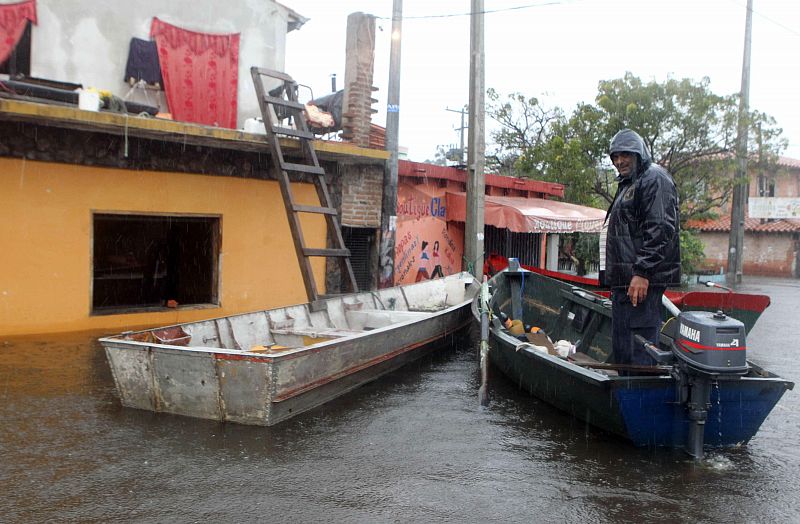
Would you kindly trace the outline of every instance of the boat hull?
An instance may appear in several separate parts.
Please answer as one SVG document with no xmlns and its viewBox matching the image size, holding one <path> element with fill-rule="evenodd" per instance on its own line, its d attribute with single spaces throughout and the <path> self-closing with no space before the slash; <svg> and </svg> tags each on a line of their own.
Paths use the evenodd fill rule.
<svg viewBox="0 0 800 524">
<path fill-rule="evenodd" d="M 363 320 L 354 320 L 354 313 L 345 313 L 353 324 L 373 321 L 377 327 L 358 324 L 359 329 L 346 330 L 329 325 L 337 306 L 348 304 L 347 299 L 332 299 L 343 302 L 330 304 L 330 312 L 323 315 L 313 313 L 304 305 L 170 327 L 191 334 L 191 343 L 208 343 L 213 337 L 224 347 L 184 346 L 136 340 L 146 338 L 148 331 L 101 339 L 122 404 L 128 407 L 235 423 L 270 426 L 325 403 L 389 372 L 437 348 L 469 324 L 470 289 L 465 287 L 463 276 L 437 286 L 442 293 L 452 293 L 461 285 L 461 297 L 455 297 L 452 304 L 436 312 L 372 310 L 356 310 Z M 232 348 L 226 339 L 262 342 L 265 335 L 273 343 L 279 336 L 311 339 L 311 344 L 262 353 L 253 350 Z M 405 292 L 394 291 L 395 305 L 410 303 L 425 284 L 421 283 Z M 286 318 L 299 319 L 305 314 L 312 319 L 311 325 L 286 330 Z M 389 303 L 393 290 L 381 290 L 384 305 Z M 273 332 L 254 339 L 254 332 L 269 331 Z M 370 294 L 362 294 L 358 304 L 370 298 Z M 427 293 L 435 298 L 437 290 Z M 281 317 L 282 321 L 264 320 Z"/>
<path fill-rule="evenodd" d="M 684 405 L 677 403 L 676 381 L 671 376 L 648 377 L 609 377 L 578 368 L 559 358 L 523 349 L 519 351 L 515 350 L 515 344 L 490 335 L 490 360 L 508 379 L 533 396 L 589 424 L 629 440 L 636 446 L 683 447 L 687 440 L 690 425 Z M 704 431 L 705 445 L 713 447 L 732 446 L 747 443 L 754 435 L 787 388 L 787 382 L 775 376 L 764 378 L 745 377 L 729 380 L 720 380 L 712 392 L 711 403 Z"/>
</svg>

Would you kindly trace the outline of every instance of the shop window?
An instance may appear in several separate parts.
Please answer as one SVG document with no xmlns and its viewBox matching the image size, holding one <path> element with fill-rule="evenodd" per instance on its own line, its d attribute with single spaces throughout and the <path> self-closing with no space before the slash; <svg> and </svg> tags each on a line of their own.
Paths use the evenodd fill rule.
<svg viewBox="0 0 800 524">
<path fill-rule="evenodd" d="M 521 264 L 539 267 L 541 238 L 540 233 L 516 233 L 504 228 L 499 228 L 489 225 L 484 225 L 485 239 L 484 250 L 487 255 L 496 254 L 509 258 L 518 258 Z"/>
<path fill-rule="evenodd" d="M 220 217 L 134 215 L 96 213 L 93 217 L 93 281 L 92 300 L 94 314 L 105 314 L 218 303 L 218 266 L 220 246 Z"/>
</svg>

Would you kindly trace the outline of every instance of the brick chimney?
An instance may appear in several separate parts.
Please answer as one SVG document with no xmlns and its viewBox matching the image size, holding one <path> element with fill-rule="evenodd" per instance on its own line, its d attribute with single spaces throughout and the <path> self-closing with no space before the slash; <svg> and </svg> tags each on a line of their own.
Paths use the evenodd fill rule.
<svg viewBox="0 0 800 524">
<path fill-rule="evenodd" d="M 372 114 L 378 112 L 371 106 L 378 101 L 372 97 L 372 93 L 378 89 L 372 85 L 373 81 L 375 46 L 375 32 L 376 28 L 375 17 L 361 12 L 349 14 L 347 21 L 346 54 L 342 116 L 343 120 L 341 138 L 363 147 L 369 147 Z"/>
</svg>

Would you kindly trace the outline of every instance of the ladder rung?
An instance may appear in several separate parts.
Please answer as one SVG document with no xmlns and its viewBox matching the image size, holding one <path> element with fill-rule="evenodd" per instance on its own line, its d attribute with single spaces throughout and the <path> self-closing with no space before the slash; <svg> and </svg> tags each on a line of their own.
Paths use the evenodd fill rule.
<svg viewBox="0 0 800 524">
<path fill-rule="evenodd" d="M 319 248 L 304 248 L 303 252 L 305 256 L 335 257 L 350 257 L 350 249 L 341 249 Z"/>
<path fill-rule="evenodd" d="M 303 205 L 294 205 L 292 209 L 296 212 L 313 213 L 319 214 L 334 215 L 338 214 L 337 210 L 334 208 Z"/>
<path fill-rule="evenodd" d="M 324 175 L 325 171 L 322 167 L 313 165 L 282 162 L 281 164 L 281 168 L 286 171 L 290 171 L 307 173 L 320 175 Z"/>
<path fill-rule="evenodd" d="M 301 138 L 311 139 L 315 139 L 316 135 L 310 132 L 281 126 L 272 126 L 272 133 L 279 134 Z"/>
<path fill-rule="evenodd" d="M 273 105 L 287 107 L 293 109 L 300 110 L 304 110 L 305 108 L 304 104 L 297 102 L 281 98 L 265 95 L 264 98 L 265 102 Z"/>
<path fill-rule="evenodd" d="M 292 82 L 294 81 L 292 77 L 285 73 L 265 68 L 261 68 L 254 65 L 251 69 L 251 73 L 255 72 L 263 76 L 268 76 L 273 78 L 280 79 L 286 81 Z"/>
</svg>

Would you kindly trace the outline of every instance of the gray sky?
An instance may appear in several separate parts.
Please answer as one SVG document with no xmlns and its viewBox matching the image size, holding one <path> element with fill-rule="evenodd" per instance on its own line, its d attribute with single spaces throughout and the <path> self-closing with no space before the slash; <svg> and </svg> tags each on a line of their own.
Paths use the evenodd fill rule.
<svg viewBox="0 0 800 524">
<path fill-rule="evenodd" d="M 710 90 L 723 96 L 740 91 L 747 0 L 484 0 L 486 85 L 505 95 L 514 92 L 538 97 L 546 107 L 560 106 L 569 114 L 578 102 L 593 102 L 599 81 L 622 77 L 627 70 L 645 81 L 672 78 L 710 79 Z M 437 144 L 458 144 L 460 116 L 445 109 L 460 109 L 468 100 L 469 44 L 469 0 L 404 0 L 403 9 L 400 109 L 400 145 L 408 148 L 410 160 L 432 159 Z M 310 19 L 300 30 L 288 34 L 286 71 L 300 82 L 312 86 L 317 97 L 330 91 L 330 75 L 336 72 L 339 89 L 343 84 L 346 17 L 357 10 L 378 16 L 374 86 L 378 87 L 375 123 L 385 124 L 392 0 L 283 0 L 284 4 Z M 751 70 L 750 107 L 774 116 L 791 145 L 784 155 L 800 159 L 800 0 L 754 0 Z"/>
</svg>

